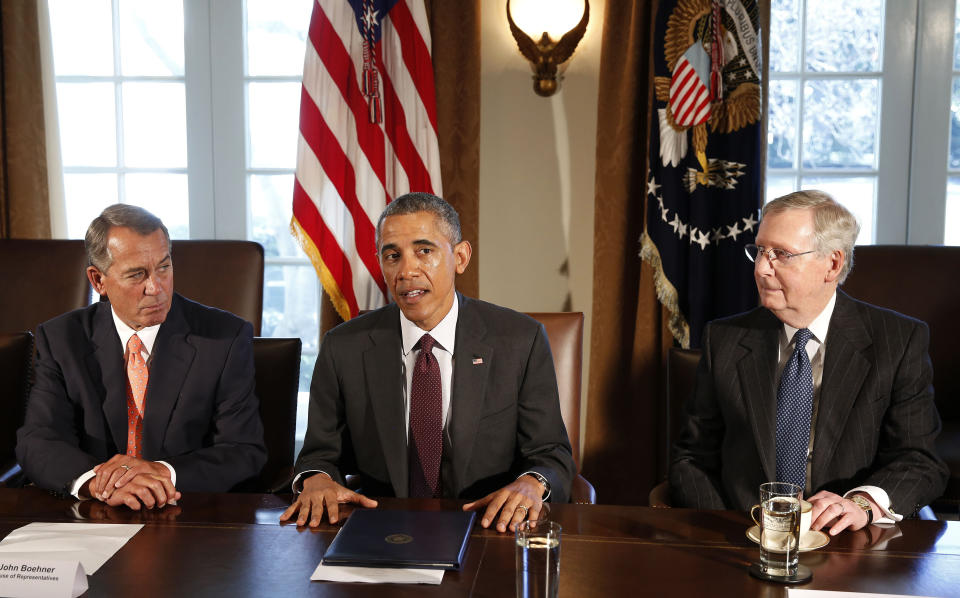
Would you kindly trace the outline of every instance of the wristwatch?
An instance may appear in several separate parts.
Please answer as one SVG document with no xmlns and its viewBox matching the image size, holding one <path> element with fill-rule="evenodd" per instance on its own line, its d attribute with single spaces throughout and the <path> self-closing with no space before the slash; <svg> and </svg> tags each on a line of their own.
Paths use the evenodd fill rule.
<svg viewBox="0 0 960 598">
<path fill-rule="evenodd" d="M 861 495 L 855 495 L 849 498 L 859 507 L 867 513 L 868 519 L 867 525 L 870 525 L 873 521 L 874 518 L 872 508 L 868 500 Z"/>
<path fill-rule="evenodd" d="M 544 492 L 541 499 L 546 500 L 550 496 L 551 488 L 547 478 L 538 472 L 531 471 L 526 473 L 526 475 L 530 475 L 536 478 L 544 487 Z"/>
</svg>

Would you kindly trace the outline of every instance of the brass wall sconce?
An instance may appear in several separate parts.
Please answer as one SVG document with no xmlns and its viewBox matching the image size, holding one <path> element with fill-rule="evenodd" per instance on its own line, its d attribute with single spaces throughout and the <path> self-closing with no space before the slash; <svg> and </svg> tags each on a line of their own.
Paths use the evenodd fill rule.
<svg viewBox="0 0 960 598">
<path fill-rule="evenodd" d="M 543 32 L 539 41 L 535 41 L 515 23 L 510 6 L 510 0 L 507 0 L 507 17 L 511 32 L 516 41 L 521 53 L 531 63 L 534 73 L 534 92 L 543 97 L 549 97 L 558 90 L 562 75 L 558 73 L 558 67 L 569 60 L 585 33 L 589 17 L 589 0 L 584 0 L 584 9 L 582 17 L 576 26 L 561 36 L 558 41 L 553 41 L 547 31 Z"/>
</svg>

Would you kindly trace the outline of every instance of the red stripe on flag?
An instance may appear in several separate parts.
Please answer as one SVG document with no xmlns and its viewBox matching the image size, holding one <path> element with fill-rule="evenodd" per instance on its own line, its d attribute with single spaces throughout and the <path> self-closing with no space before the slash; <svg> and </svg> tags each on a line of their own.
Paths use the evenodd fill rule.
<svg viewBox="0 0 960 598">
<path fill-rule="evenodd" d="M 352 271 L 350 263 L 319 213 L 316 206 L 299 183 L 295 178 L 294 185 L 293 216 L 313 242 L 322 257 L 323 263 L 329 271 L 334 280 L 338 282 L 338 290 L 348 305 L 351 317 L 356 316 L 359 311 L 352 284 Z M 331 289 L 326 290 L 332 294 Z"/>
<path fill-rule="evenodd" d="M 311 21 L 309 37 L 331 78 L 339 88 L 340 94 L 353 114 L 356 130 L 356 136 L 359 145 L 383 187 L 387 188 L 386 179 L 385 138 L 382 130 L 377 124 L 369 122 L 368 105 L 360 88 L 351 57 L 332 24 L 327 17 L 320 4 L 316 4 Z"/>
<path fill-rule="evenodd" d="M 387 294 L 386 288 L 376 256 L 375 228 L 356 196 L 356 175 L 352 164 L 342 150 L 336 138 L 305 91 L 303 89 L 301 102 L 300 125 L 302 135 L 318 159 L 326 175 L 336 189 L 341 199 L 351 215 L 354 227 L 354 241 L 358 256 L 386 298 Z"/>
<path fill-rule="evenodd" d="M 401 0 L 390 10 L 389 17 L 401 41 L 402 53 L 406 69 L 410 74 L 436 135 L 437 130 L 436 109 L 432 61 L 430 53 L 410 12 L 406 2 Z"/>
<path fill-rule="evenodd" d="M 396 93 L 392 81 L 386 76 L 387 70 L 382 60 L 382 45 L 379 41 L 376 45 L 377 67 L 382 74 L 382 91 L 385 105 L 383 126 L 393 146 L 394 152 L 406 173 L 411 191 L 433 192 L 431 177 L 411 137 L 406 125 L 405 110 Z"/>
</svg>

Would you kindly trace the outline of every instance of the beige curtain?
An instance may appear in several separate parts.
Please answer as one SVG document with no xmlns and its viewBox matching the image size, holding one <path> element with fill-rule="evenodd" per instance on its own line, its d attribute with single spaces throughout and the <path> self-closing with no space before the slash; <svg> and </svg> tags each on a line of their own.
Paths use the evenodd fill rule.
<svg viewBox="0 0 960 598">
<path fill-rule="evenodd" d="M 2 86 L 0 90 L 0 183 L 0 238 L 50 238 L 50 225 L 40 48 L 38 25 L 37 0 L 5 0 L 0 7 L 0 19 Z"/>
</svg>

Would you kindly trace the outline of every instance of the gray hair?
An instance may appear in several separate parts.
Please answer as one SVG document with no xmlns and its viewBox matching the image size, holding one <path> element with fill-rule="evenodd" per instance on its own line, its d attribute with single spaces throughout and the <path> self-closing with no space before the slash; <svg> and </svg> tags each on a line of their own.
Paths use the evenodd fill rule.
<svg viewBox="0 0 960 598">
<path fill-rule="evenodd" d="M 814 211 L 814 233 L 816 244 L 816 251 L 822 255 L 835 251 L 841 251 L 844 256 L 844 262 L 838 282 L 842 284 L 846 279 L 854 264 L 854 246 L 861 227 L 855 217 L 850 211 L 825 192 L 817 190 L 800 190 L 775 199 L 763 206 L 761 219 L 771 213 L 777 213 L 795 209 L 809 209 Z"/>
<path fill-rule="evenodd" d="M 380 249 L 382 225 L 385 219 L 390 216 L 405 215 L 426 212 L 433 214 L 439 221 L 441 230 L 453 246 L 462 241 L 462 235 L 459 217 L 455 209 L 447 202 L 438 196 L 423 192 L 413 192 L 398 197 L 388 204 L 378 219 L 376 230 L 376 248 Z"/>
<path fill-rule="evenodd" d="M 133 205 L 117 203 L 107 207 L 92 221 L 87 230 L 84 241 L 88 263 L 105 274 L 112 264 L 113 258 L 110 253 L 108 245 L 108 238 L 110 230 L 114 227 L 127 227 L 144 236 L 152 234 L 157 230 L 162 230 L 167 241 L 168 251 L 172 251 L 169 233 L 167 228 L 160 219 L 145 209 Z"/>
</svg>

